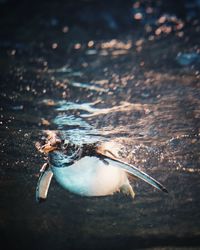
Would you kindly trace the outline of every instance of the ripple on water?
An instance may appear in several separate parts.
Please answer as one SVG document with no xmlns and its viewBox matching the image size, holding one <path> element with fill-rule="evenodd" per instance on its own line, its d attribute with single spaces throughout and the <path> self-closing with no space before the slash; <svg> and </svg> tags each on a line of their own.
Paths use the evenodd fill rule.
<svg viewBox="0 0 200 250">
<path fill-rule="evenodd" d="M 73 126 L 83 128 L 90 129 L 93 127 L 81 118 L 80 117 L 76 117 L 73 115 L 60 114 L 58 115 L 53 119 L 53 123 L 57 125 L 59 129 L 62 129 L 68 126 Z"/>
</svg>

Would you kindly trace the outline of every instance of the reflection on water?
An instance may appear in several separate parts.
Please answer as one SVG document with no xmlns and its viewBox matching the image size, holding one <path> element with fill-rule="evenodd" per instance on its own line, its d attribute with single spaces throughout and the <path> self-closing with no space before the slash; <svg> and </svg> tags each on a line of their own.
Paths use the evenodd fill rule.
<svg viewBox="0 0 200 250">
<path fill-rule="evenodd" d="M 177 61 L 178 61 L 180 65 L 185 66 L 187 66 L 193 64 L 197 62 L 197 63 L 200 62 L 200 55 L 196 53 L 179 53 L 177 56 Z"/>
<path fill-rule="evenodd" d="M 60 111 L 75 110 L 81 110 L 86 111 L 90 113 L 95 112 L 97 110 L 99 110 L 94 107 L 94 105 L 101 101 L 99 101 L 91 103 L 84 103 L 78 104 L 80 103 L 66 102 L 64 99 L 63 101 L 59 101 L 56 105 L 57 106 L 56 110 Z"/>
<path fill-rule="evenodd" d="M 18 246 L 28 249 L 48 248 L 59 249 L 92 249 L 96 248 L 107 249 L 131 249 L 136 248 L 167 249 L 200 247 L 200 238 L 199 187 L 200 189 L 199 168 L 200 157 L 199 150 L 200 103 L 199 36 L 200 27 L 197 13 L 200 7 L 193 8 L 197 1 L 160 2 L 146 1 L 134 1 L 131 5 L 124 3 L 118 10 L 109 2 L 98 7 L 97 16 L 93 15 L 93 7 L 80 3 L 73 5 L 42 3 L 30 22 L 7 22 L 8 15 L 2 19 L 9 27 L 3 31 L 9 37 L 0 42 L 1 95 L 0 119 L 1 149 L 1 177 L 0 228 L 6 243 L 14 249 Z M 134 201 L 119 194 L 110 197 L 94 198 L 82 198 L 66 192 L 53 181 L 50 190 L 47 202 L 40 205 L 35 203 L 35 188 L 40 166 L 47 160 L 34 149 L 35 142 L 41 139 L 45 130 L 59 131 L 63 137 L 75 142 L 116 141 L 121 145 L 120 157 L 144 170 L 164 184 L 169 189 L 169 196 L 164 196 L 148 187 L 140 181 L 132 181 L 137 195 Z M 18 8 L 11 18 L 14 21 L 22 9 Z M 127 18 L 127 11 L 131 12 L 131 26 Z M 14 29 L 16 34 L 15 39 L 9 35 Z M 72 9 L 74 14 L 66 19 L 66 13 L 72 13 Z M 181 2 L 183 13 L 179 13 Z M 168 3 L 171 7 L 168 14 Z M 99 27 L 98 33 L 94 27 Z"/>
<path fill-rule="evenodd" d="M 56 116 L 54 120 L 52 120 L 54 121 L 52 122 L 59 126 L 57 127 L 61 129 L 65 126 L 63 125 L 72 126 L 78 126 L 86 128 L 90 128 L 90 125 L 82 120 L 81 118 L 76 118 L 76 117 L 72 115 L 70 116 L 63 115 L 59 115 L 57 116 Z"/>
<path fill-rule="evenodd" d="M 72 86 L 80 88 L 85 88 L 91 90 L 102 92 L 107 92 L 109 91 L 103 88 L 101 88 L 97 86 L 94 85 L 96 84 L 86 83 L 82 83 L 74 82 L 70 84 L 72 85 Z"/>
</svg>

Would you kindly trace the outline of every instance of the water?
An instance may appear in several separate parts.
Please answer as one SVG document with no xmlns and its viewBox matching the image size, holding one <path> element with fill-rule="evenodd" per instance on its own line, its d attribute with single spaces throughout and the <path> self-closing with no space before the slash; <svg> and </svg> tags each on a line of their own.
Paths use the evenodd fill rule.
<svg viewBox="0 0 200 250">
<path fill-rule="evenodd" d="M 2 17 L 2 33 L 4 37 L 0 42 L 1 57 L 0 61 L 1 75 L 1 140 L 0 219 L 1 241 L 6 243 L 7 248 L 16 249 L 20 248 L 33 249 L 112 249 L 144 249 L 200 249 L 200 217 L 199 206 L 200 171 L 199 167 L 200 83 L 199 60 L 193 60 L 188 63 L 179 63 L 180 55 L 194 55 L 199 58 L 199 31 L 198 8 L 188 7 L 188 1 L 184 1 L 184 15 L 180 15 L 181 8 L 172 14 L 164 15 L 167 10 L 175 11 L 173 6 L 156 5 L 150 4 L 149 14 L 144 16 L 141 23 L 137 19 L 131 23 L 122 13 L 144 13 L 147 6 L 128 3 L 114 8 L 111 3 L 97 6 L 91 1 L 93 8 L 79 0 L 76 4 L 41 3 L 33 4 L 35 16 L 28 18 L 29 10 L 26 5 L 17 5 L 6 1 L 1 4 L 6 12 L 13 6 L 11 13 Z M 139 180 L 133 183 L 136 196 L 134 201 L 120 194 L 99 198 L 85 198 L 74 195 L 64 190 L 53 180 L 47 200 L 44 204 L 35 204 L 35 189 L 40 167 L 47 160 L 35 148 L 35 143 L 41 139 L 45 130 L 60 131 L 63 137 L 76 142 L 115 141 L 122 145 L 121 155 L 126 161 L 138 166 L 168 187 L 169 195 L 158 192 Z M 92 14 L 85 18 L 84 13 L 92 13 L 90 8 L 101 10 L 96 17 Z M 77 21 L 71 14 L 67 20 L 65 12 L 75 10 Z M 160 27 L 165 23 L 170 29 Z M 27 13 L 24 18 L 20 12 Z"/>
</svg>

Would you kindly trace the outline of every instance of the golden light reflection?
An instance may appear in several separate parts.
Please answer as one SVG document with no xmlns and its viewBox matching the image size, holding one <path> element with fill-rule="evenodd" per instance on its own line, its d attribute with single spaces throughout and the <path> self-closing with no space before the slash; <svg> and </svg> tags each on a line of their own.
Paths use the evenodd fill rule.
<svg viewBox="0 0 200 250">
<path fill-rule="evenodd" d="M 64 26 L 62 29 L 63 34 L 64 33 L 67 33 L 69 31 L 69 27 L 68 26 Z"/>
<path fill-rule="evenodd" d="M 126 50 L 114 50 L 112 53 L 113 56 L 123 55 L 128 53 L 128 51 Z"/>
<path fill-rule="evenodd" d="M 58 44 L 57 43 L 53 43 L 52 45 L 52 49 L 56 49 L 58 46 Z"/>
<path fill-rule="evenodd" d="M 90 48 L 94 46 L 94 40 L 93 42 L 92 40 L 88 42 L 88 47 Z"/>
<path fill-rule="evenodd" d="M 190 168 L 188 168 L 182 167 L 180 163 L 178 163 L 178 167 L 177 165 L 176 170 L 180 171 L 181 170 L 188 173 L 200 173 L 200 169 Z"/>
<path fill-rule="evenodd" d="M 126 41 L 128 42 L 123 42 L 116 39 L 114 39 L 110 40 L 111 41 L 101 43 L 101 48 L 104 49 L 121 49 L 128 50 L 132 47 L 132 43 L 131 40 Z"/>
<path fill-rule="evenodd" d="M 162 23 L 166 22 L 167 18 L 166 15 L 161 16 L 158 20 L 158 23 L 160 24 L 164 24 Z"/>
<path fill-rule="evenodd" d="M 168 34 L 172 32 L 172 30 L 180 31 L 184 26 L 185 25 L 183 21 L 175 16 L 167 15 L 163 15 L 157 20 L 157 24 L 160 25 L 155 31 L 155 33 L 157 36 L 161 34 L 162 33 Z M 171 23 L 171 25 L 168 25 L 168 23 Z"/>
<path fill-rule="evenodd" d="M 108 84 L 109 82 L 109 80 L 105 79 L 101 79 L 103 80 L 97 80 L 93 82 L 100 85 Z"/>
<path fill-rule="evenodd" d="M 50 99 L 44 99 L 44 101 L 43 99 L 41 103 L 46 105 L 49 106 L 55 106 L 56 104 L 54 100 Z"/>
<path fill-rule="evenodd" d="M 144 39 L 140 39 L 135 42 L 135 46 L 139 46 L 143 45 L 144 41 Z"/>
<path fill-rule="evenodd" d="M 77 50 L 81 48 L 81 44 L 79 43 L 77 43 L 74 45 L 74 49 L 75 49 Z"/>
<path fill-rule="evenodd" d="M 134 19 L 137 20 L 141 20 L 143 17 L 142 13 L 138 12 L 139 13 L 134 14 Z"/>
<path fill-rule="evenodd" d="M 43 118 L 41 118 L 41 124 L 45 126 L 49 126 L 50 124 L 50 123 L 47 119 Z"/>
</svg>

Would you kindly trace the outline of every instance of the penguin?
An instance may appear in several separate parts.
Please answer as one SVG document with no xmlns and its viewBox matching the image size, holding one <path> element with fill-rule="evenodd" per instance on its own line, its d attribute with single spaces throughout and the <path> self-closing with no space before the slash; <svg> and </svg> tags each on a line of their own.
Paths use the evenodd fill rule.
<svg viewBox="0 0 200 250">
<path fill-rule="evenodd" d="M 56 140 L 52 145 L 48 143 L 43 146 L 42 151 L 48 154 L 48 162 L 43 165 L 40 171 L 40 175 L 37 183 L 36 192 L 36 202 L 46 201 L 52 177 L 55 177 L 56 181 L 65 189 L 75 194 L 83 196 L 92 197 L 113 195 L 115 193 L 120 191 L 134 198 L 135 194 L 129 180 L 129 176 L 137 177 L 155 188 L 168 194 L 167 190 L 163 185 L 153 178 L 136 167 L 125 162 L 119 159 L 117 155 L 115 154 L 113 144 L 109 148 L 109 143 L 85 143 L 80 145 L 67 141 Z"/>
</svg>

